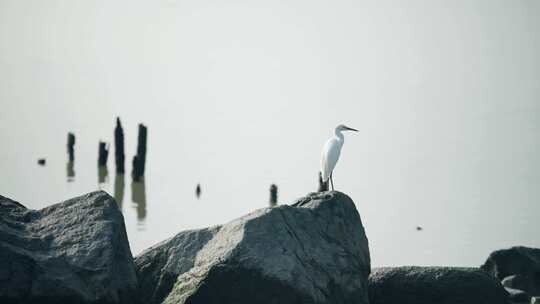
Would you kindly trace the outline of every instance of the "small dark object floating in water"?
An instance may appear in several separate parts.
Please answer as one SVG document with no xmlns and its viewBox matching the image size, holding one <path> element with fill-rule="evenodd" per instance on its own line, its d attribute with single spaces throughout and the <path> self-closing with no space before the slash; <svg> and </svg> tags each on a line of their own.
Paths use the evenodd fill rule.
<svg viewBox="0 0 540 304">
<path fill-rule="evenodd" d="M 46 160 L 45 158 L 42 158 L 38 159 L 38 164 L 42 166 L 44 166 L 46 164 Z"/>
<path fill-rule="evenodd" d="M 417 231 L 421 231 L 424 229 L 420 226 L 417 226 L 416 229 Z"/>
<path fill-rule="evenodd" d="M 197 198 L 199 198 L 201 194 L 201 189 L 200 184 L 197 184 L 196 191 L 195 190 Z"/>
</svg>

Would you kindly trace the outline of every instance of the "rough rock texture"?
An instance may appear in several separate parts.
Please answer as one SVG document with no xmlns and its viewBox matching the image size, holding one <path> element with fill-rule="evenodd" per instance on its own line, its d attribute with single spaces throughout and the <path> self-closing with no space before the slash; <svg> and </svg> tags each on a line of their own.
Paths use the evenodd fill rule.
<svg viewBox="0 0 540 304">
<path fill-rule="evenodd" d="M 186 231 L 145 251 L 136 258 L 136 266 L 141 287 L 141 300 L 145 303 L 172 303 L 211 304 L 274 303 L 278 304 L 301 303 L 345 303 L 368 304 L 367 281 L 370 270 L 370 261 L 368 243 L 359 215 L 351 199 L 341 192 L 326 192 L 319 194 L 312 194 L 296 202 L 294 206 L 282 205 L 278 207 L 261 209 L 224 225 L 198 230 Z"/>
<path fill-rule="evenodd" d="M 508 295 L 508 299 L 513 303 L 524 303 L 522 302 L 528 303 L 530 302 L 531 296 L 526 293 L 525 291 L 517 289 L 506 287 L 505 288 L 506 292 L 507 290 Z"/>
<path fill-rule="evenodd" d="M 0 304 L 15 303 L 19 304 L 34 303 L 94 303 L 134 303 L 137 284 L 135 269 L 126 234 L 123 217 L 113 198 L 103 191 L 90 193 L 40 210 L 30 210 L 18 203 L 0 196 Z"/>
<path fill-rule="evenodd" d="M 500 282 L 487 273 L 477 268 L 429 267 L 407 266 L 409 267 L 386 267 L 373 269 L 369 279 L 370 304 L 457 304 L 502 304 L 507 303 L 507 294 Z"/>
<path fill-rule="evenodd" d="M 521 275 L 512 275 L 503 279 L 502 282 L 503 286 L 514 289 L 526 291 L 528 294 L 532 294 L 540 296 L 540 288 L 535 283 L 535 282 L 528 277 Z"/>
<path fill-rule="evenodd" d="M 507 282 L 505 286 L 520 289 L 525 291 L 531 295 L 540 296 L 540 249 L 524 247 L 512 247 L 512 248 L 494 251 L 488 258 L 481 268 L 495 276 L 501 281 L 512 275 L 519 275 Z"/>
</svg>

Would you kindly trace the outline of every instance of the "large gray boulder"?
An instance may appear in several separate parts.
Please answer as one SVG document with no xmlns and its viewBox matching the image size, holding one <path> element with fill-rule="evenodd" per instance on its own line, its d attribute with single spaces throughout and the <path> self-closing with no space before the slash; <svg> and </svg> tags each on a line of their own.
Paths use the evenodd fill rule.
<svg viewBox="0 0 540 304">
<path fill-rule="evenodd" d="M 505 286 L 526 291 L 529 295 L 540 296 L 540 249 L 520 246 L 507 249 L 498 250 L 491 253 L 484 264 L 480 267 L 505 283 Z"/>
<path fill-rule="evenodd" d="M 278 207 L 261 209 L 226 224 L 205 229 L 185 231 L 143 252 L 135 261 L 141 288 L 141 300 L 145 303 L 237 304 L 250 303 L 266 304 L 319 303 L 339 304 L 343 303 L 368 304 L 367 281 L 370 270 L 370 259 L 367 239 L 358 213 L 352 200 L 341 192 L 326 192 L 322 194 L 312 194 L 296 202 L 294 206 L 282 205 Z"/>
<path fill-rule="evenodd" d="M 0 195 L 0 303 L 28 304 L 33 303 L 45 304 L 50 303 L 90 303 L 95 304 L 134 303 L 136 299 L 137 280 L 132 257 L 125 229 L 123 217 L 113 198 L 103 191 L 90 193 L 40 210 L 30 210 L 16 202 Z"/>
<path fill-rule="evenodd" d="M 497 304 L 507 304 L 507 294 L 500 282 L 487 273 L 477 268 L 433 267 L 405 266 L 407 267 L 386 267 L 373 269 L 369 279 L 370 304 Z"/>
</svg>

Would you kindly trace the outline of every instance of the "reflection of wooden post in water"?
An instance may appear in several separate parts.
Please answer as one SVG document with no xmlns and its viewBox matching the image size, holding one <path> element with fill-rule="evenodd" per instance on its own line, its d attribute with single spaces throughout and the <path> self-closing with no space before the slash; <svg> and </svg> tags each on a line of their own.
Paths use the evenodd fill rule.
<svg viewBox="0 0 540 304">
<path fill-rule="evenodd" d="M 134 157 L 132 163 L 133 166 L 132 171 L 132 176 L 135 181 L 137 181 L 144 175 L 145 169 L 146 150 L 147 136 L 147 127 L 142 124 L 139 124 L 138 132 L 138 136 L 137 153 Z"/>
<path fill-rule="evenodd" d="M 98 154 L 98 166 L 106 166 L 107 164 L 108 157 L 109 151 L 108 145 L 105 142 L 99 141 Z"/>
<path fill-rule="evenodd" d="M 119 209 L 122 209 L 123 200 L 124 196 L 124 191 L 125 185 L 124 174 L 116 174 L 115 178 L 114 191 L 114 197 L 117 203 Z"/>
<path fill-rule="evenodd" d="M 278 190 L 276 185 L 274 184 L 273 183 L 270 187 L 270 206 L 276 206 L 277 204 L 277 194 Z"/>
<path fill-rule="evenodd" d="M 73 161 L 68 161 L 67 166 L 66 164 L 66 169 L 67 181 L 70 182 L 74 181 L 75 178 L 74 163 Z"/>
<path fill-rule="evenodd" d="M 131 186 L 132 198 L 132 202 L 136 204 L 137 204 L 137 217 L 139 221 L 144 220 L 146 216 L 146 204 L 145 183 L 144 178 L 140 178 L 140 180 L 138 181 L 132 181 Z"/>
<path fill-rule="evenodd" d="M 67 143 L 67 149 L 69 156 L 69 161 L 72 162 L 74 161 L 74 150 L 75 140 L 75 136 L 73 133 L 69 132 L 68 134 Z"/>
<path fill-rule="evenodd" d="M 114 132 L 115 142 L 115 154 L 116 172 L 118 173 L 122 173 L 122 175 L 125 171 L 124 162 L 125 164 L 124 143 L 124 134 L 122 126 L 119 117 L 117 117 L 116 123 L 116 127 Z"/>
<path fill-rule="evenodd" d="M 99 184 L 107 182 L 108 173 L 107 164 L 108 157 L 109 151 L 108 145 L 105 142 L 99 141 L 98 152 L 98 184 Z"/>
<path fill-rule="evenodd" d="M 106 166 L 98 166 L 98 183 L 101 184 L 107 182 L 108 172 L 108 170 Z"/>
<path fill-rule="evenodd" d="M 196 192 L 196 197 L 199 198 L 201 194 L 201 189 L 200 184 L 197 184 L 195 194 Z"/>
<path fill-rule="evenodd" d="M 328 191 L 328 182 L 323 182 L 322 177 L 322 176 L 321 172 L 319 172 L 318 177 L 319 186 L 318 187 L 318 192 L 321 192 Z"/>
</svg>

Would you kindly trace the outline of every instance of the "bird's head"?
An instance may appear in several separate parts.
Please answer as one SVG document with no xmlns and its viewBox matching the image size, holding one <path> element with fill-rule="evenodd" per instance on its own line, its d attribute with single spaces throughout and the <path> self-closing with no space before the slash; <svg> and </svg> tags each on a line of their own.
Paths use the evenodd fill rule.
<svg viewBox="0 0 540 304">
<path fill-rule="evenodd" d="M 359 131 L 353 128 L 347 127 L 346 125 L 342 124 L 341 124 L 336 127 L 336 132 L 347 131 L 354 131 L 358 132 Z"/>
</svg>

